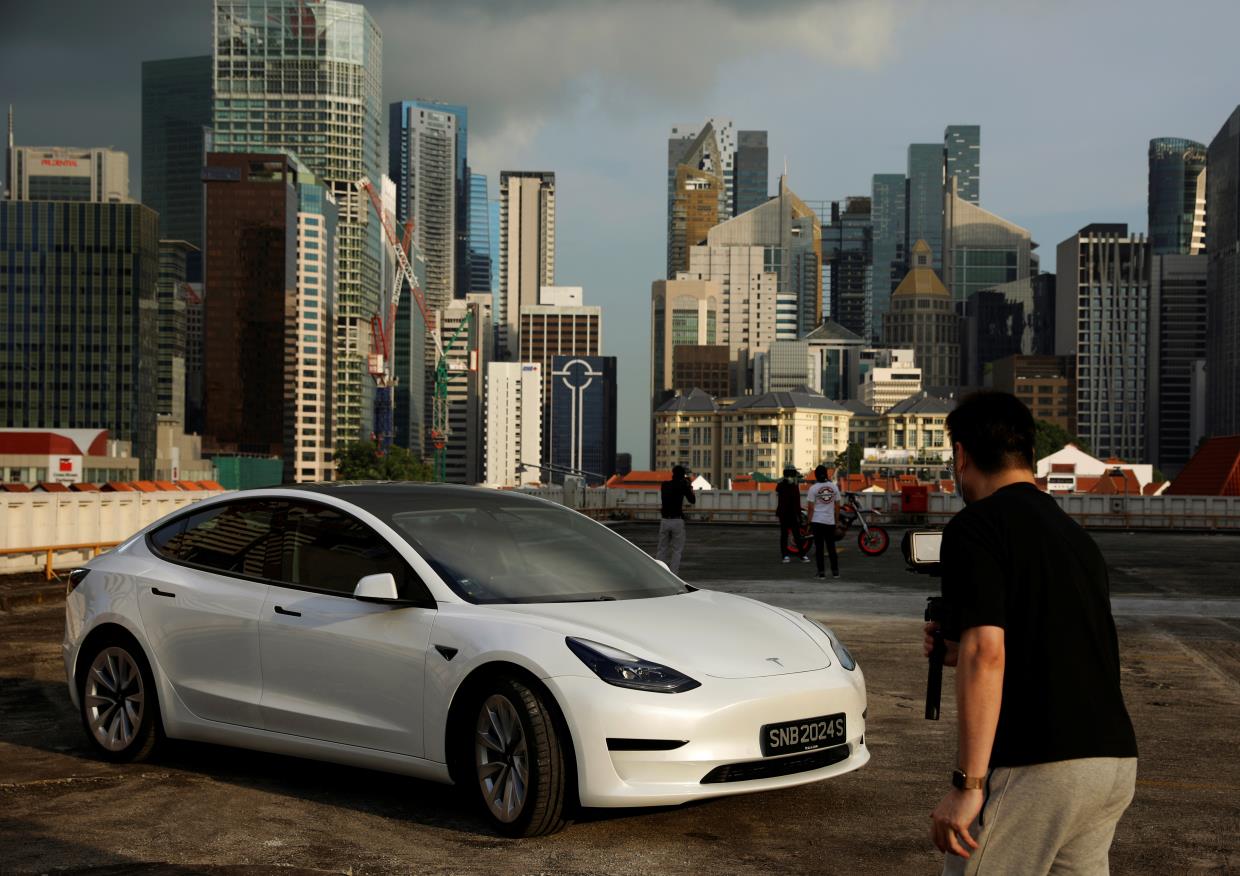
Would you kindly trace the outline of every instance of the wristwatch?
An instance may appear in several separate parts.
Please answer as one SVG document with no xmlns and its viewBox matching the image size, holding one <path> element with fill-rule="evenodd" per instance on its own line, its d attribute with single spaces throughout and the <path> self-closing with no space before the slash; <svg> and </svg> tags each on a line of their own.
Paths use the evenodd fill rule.
<svg viewBox="0 0 1240 876">
<path fill-rule="evenodd" d="M 953 771 L 951 778 L 951 783 L 954 788 L 961 790 L 975 790 L 984 788 L 985 776 L 967 776 L 960 768 Z"/>
</svg>

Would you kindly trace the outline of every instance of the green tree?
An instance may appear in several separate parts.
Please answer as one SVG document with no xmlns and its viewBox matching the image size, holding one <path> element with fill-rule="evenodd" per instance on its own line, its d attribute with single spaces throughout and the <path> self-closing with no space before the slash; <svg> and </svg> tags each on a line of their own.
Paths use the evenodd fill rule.
<svg viewBox="0 0 1240 876">
<path fill-rule="evenodd" d="M 369 441 L 344 442 L 337 447 L 335 458 L 337 474 L 343 480 L 431 481 L 433 477 L 432 467 L 412 454 L 408 449 L 392 446 L 384 456 L 378 455 L 376 445 Z"/>
<path fill-rule="evenodd" d="M 849 474 L 854 474 L 860 472 L 860 468 L 863 457 L 863 449 L 857 444 L 851 441 L 845 450 L 837 455 L 835 464 Z"/>
<path fill-rule="evenodd" d="M 1038 419 L 1035 424 L 1036 428 L 1035 439 L 1035 459 L 1041 459 L 1060 450 L 1070 442 L 1086 453 L 1090 452 L 1089 444 L 1057 424 L 1044 420 Z"/>
</svg>

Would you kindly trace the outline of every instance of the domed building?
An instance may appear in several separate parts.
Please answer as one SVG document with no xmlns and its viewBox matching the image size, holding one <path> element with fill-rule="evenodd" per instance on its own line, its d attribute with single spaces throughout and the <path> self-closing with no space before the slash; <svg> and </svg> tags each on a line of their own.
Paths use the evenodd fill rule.
<svg viewBox="0 0 1240 876">
<path fill-rule="evenodd" d="M 957 387 L 960 383 L 960 320 L 950 293 L 933 269 L 933 253 L 926 241 L 919 239 L 912 249 L 912 268 L 892 294 L 889 312 L 884 315 L 884 340 L 891 348 L 910 348 L 914 350 L 914 362 L 921 369 L 922 385 L 926 387 Z"/>
</svg>

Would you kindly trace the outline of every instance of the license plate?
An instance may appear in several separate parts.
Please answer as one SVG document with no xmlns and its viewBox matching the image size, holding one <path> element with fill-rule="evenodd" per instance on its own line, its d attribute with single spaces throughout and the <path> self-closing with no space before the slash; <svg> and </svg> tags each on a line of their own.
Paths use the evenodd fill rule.
<svg viewBox="0 0 1240 876">
<path fill-rule="evenodd" d="M 842 744 L 847 741 L 845 713 L 764 725 L 761 730 L 760 743 L 763 756 L 770 756 L 815 750 Z"/>
</svg>

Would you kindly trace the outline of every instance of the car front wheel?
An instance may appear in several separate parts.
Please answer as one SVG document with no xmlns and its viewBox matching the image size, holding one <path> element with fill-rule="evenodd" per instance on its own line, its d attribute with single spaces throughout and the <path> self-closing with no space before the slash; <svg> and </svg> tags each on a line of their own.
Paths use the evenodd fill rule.
<svg viewBox="0 0 1240 876">
<path fill-rule="evenodd" d="M 479 697 L 472 746 L 474 774 L 481 804 L 496 830 L 507 836 L 522 837 L 545 835 L 562 829 L 568 822 L 565 817 L 567 773 L 564 748 L 552 714 L 542 695 L 515 679 L 504 678 L 488 686 Z"/>
<path fill-rule="evenodd" d="M 144 656 L 134 643 L 118 636 L 101 641 L 85 658 L 88 662 L 79 689 L 83 726 L 97 753 L 105 759 L 120 762 L 144 760 L 153 752 L 160 735 L 160 721 L 152 674 Z"/>
</svg>

